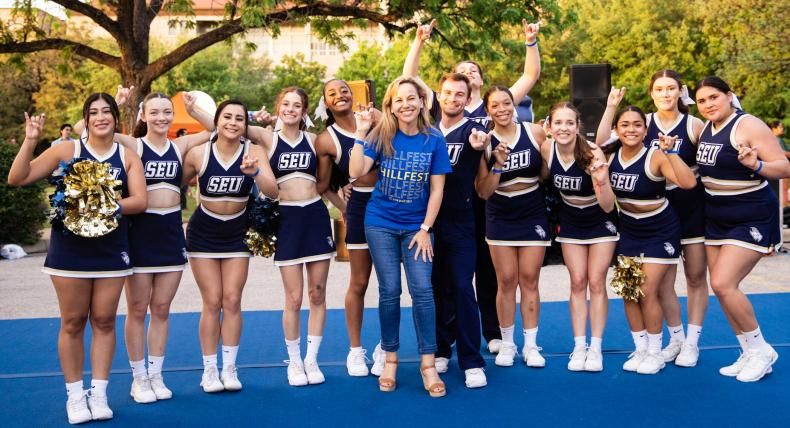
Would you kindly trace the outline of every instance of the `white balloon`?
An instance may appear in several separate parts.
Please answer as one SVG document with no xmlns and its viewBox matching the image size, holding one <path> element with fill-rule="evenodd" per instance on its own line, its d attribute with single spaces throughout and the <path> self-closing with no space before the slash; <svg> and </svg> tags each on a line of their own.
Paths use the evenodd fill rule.
<svg viewBox="0 0 790 428">
<path fill-rule="evenodd" d="M 212 97 L 206 93 L 201 91 L 190 91 L 189 94 L 195 97 L 195 107 L 200 109 L 214 117 L 216 110 L 216 104 Z"/>
</svg>

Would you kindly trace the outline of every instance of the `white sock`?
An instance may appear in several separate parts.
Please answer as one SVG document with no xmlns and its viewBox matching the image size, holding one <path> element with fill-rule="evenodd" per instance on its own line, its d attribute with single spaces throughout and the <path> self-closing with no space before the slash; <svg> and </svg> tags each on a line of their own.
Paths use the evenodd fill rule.
<svg viewBox="0 0 790 428">
<path fill-rule="evenodd" d="M 687 324 L 687 334 L 685 342 L 692 345 L 698 345 L 698 342 L 701 335 L 702 327 L 697 325 L 691 324 Z"/>
<path fill-rule="evenodd" d="M 742 351 L 743 352 L 745 353 L 748 349 L 746 339 L 744 335 L 743 334 L 739 334 L 735 336 L 738 341 Z"/>
<path fill-rule="evenodd" d="M 161 374 L 164 360 L 165 356 L 158 356 L 148 355 L 148 374 L 150 375 Z"/>
<path fill-rule="evenodd" d="M 204 370 L 209 368 L 212 367 L 216 368 L 217 366 L 217 354 L 212 354 L 214 355 L 203 355 L 203 360 Z"/>
<path fill-rule="evenodd" d="M 84 387 L 82 379 L 78 381 L 71 383 L 65 383 L 68 399 L 70 400 L 74 400 L 78 399 L 82 396 Z"/>
<path fill-rule="evenodd" d="M 300 342 L 300 338 L 298 337 L 294 340 L 285 339 L 286 346 L 290 361 L 298 362 L 302 360 L 301 357 Z"/>
<path fill-rule="evenodd" d="M 586 336 L 575 336 L 574 339 L 574 348 L 587 346 L 586 345 Z"/>
<path fill-rule="evenodd" d="M 670 341 L 683 342 L 685 339 L 685 335 L 683 329 L 683 325 L 681 324 L 678 326 L 671 326 L 667 325 L 670 335 Z"/>
<path fill-rule="evenodd" d="M 91 382 L 91 395 L 99 397 L 106 397 L 106 391 L 108 383 L 108 380 L 104 380 L 92 379 Z"/>
<path fill-rule="evenodd" d="M 132 370 L 133 377 L 145 376 L 147 372 L 146 369 L 145 360 L 140 360 L 138 361 L 129 361 L 130 366 Z"/>
<path fill-rule="evenodd" d="M 514 338 L 513 340 L 514 330 L 514 325 L 509 326 L 511 327 L 500 327 L 500 329 L 502 337 L 502 341 L 503 343 L 514 344 Z"/>
<path fill-rule="evenodd" d="M 361 353 L 363 349 L 360 345 L 359 347 L 350 347 L 350 353 Z"/>
<path fill-rule="evenodd" d="M 766 342 L 758 326 L 754 331 L 746 332 L 742 333 L 745 337 L 747 344 L 748 349 L 764 350 L 766 351 L 771 349 L 770 345 Z"/>
<path fill-rule="evenodd" d="M 590 348 L 595 349 L 599 351 L 601 351 L 602 343 L 602 338 L 598 337 L 591 337 L 590 344 Z"/>
<path fill-rule="evenodd" d="M 317 362 L 317 357 L 322 340 L 322 336 L 317 336 L 307 335 L 307 348 L 306 352 L 305 361 Z"/>
<path fill-rule="evenodd" d="M 230 346 L 222 345 L 221 350 L 222 348 L 222 365 L 224 371 L 230 366 L 235 366 L 238 352 L 239 346 Z"/>
<path fill-rule="evenodd" d="M 656 354 L 661 352 L 662 340 L 662 333 L 653 334 L 647 333 L 648 347 L 648 352 L 652 354 Z"/>
<path fill-rule="evenodd" d="M 641 330 L 643 331 L 631 332 L 632 336 L 635 346 L 637 352 L 646 351 L 648 347 L 647 330 Z"/>
<path fill-rule="evenodd" d="M 530 329 L 523 329 L 523 333 L 525 338 L 525 346 L 528 348 L 537 348 L 536 339 L 538 331 L 538 327 Z"/>
</svg>

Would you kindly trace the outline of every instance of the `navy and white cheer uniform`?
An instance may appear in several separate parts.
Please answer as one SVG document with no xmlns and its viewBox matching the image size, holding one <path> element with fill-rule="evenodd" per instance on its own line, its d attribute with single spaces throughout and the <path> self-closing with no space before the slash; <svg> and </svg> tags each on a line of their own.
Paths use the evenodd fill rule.
<svg viewBox="0 0 790 428">
<path fill-rule="evenodd" d="M 509 145 L 511 151 L 504 165 L 497 190 L 486 202 L 486 240 L 489 245 L 502 246 L 551 246 L 544 193 L 539 183 L 542 161 L 539 146 L 532 134 L 530 123 L 517 124 L 514 139 Z M 492 150 L 500 144 L 503 138 L 494 131 L 491 138 L 491 144 L 485 153 L 490 167 L 494 165 Z M 499 190 L 508 186 L 525 182 L 529 187 L 522 190 L 512 191 Z"/>
<path fill-rule="evenodd" d="M 374 187 L 353 186 L 351 196 L 347 203 L 346 214 L 346 235 L 345 239 L 346 247 L 350 250 L 356 250 L 360 249 L 367 250 L 368 246 L 364 230 L 364 220 L 367 204 L 371 197 Z M 330 137 L 334 143 L 337 155 L 335 162 L 343 174 L 353 183 L 349 175 L 349 163 L 351 150 L 353 149 L 355 138 L 354 134 L 343 129 L 336 123 L 326 128 Z"/>
<path fill-rule="evenodd" d="M 241 172 L 242 159 L 249 151 L 249 142 L 243 140 L 229 163 L 224 163 L 217 152 L 216 143 L 207 143 L 205 146 L 202 165 L 198 173 L 198 182 L 201 204 L 195 211 L 189 221 L 186 236 L 187 250 L 189 257 L 204 258 L 225 258 L 250 257 L 251 253 L 244 241 L 248 226 L 246 206 L 237 213 L 226 215 L 213 212 L 206 208 L 204 202 L 234 202 L 247 203 L 255 180 Z"/>
<path fill-rule="evenodd" d="M 187 263 L 186 243 L 182 225 L 181 208 L 180 203 L 170 208 L 147 208 L 144 213 L 130 217 L 130 234 L 129 238 L 130 252 L 134 273 L 150 273 L 182 271 Z M 174 192 L 179 196 L 183 169 L 181 155 L 177 147 L 169 139 L 160 150 L 141 137 L 137 141 L 137 152 L 141 159 L 146 180 L 147 191 L 162 189 Z"/>
<path fill-rule="evenodd" d="M 286 266 L 329 259 L 335 254 L 335 248 L 328 211 L 319 195 L 311 199 L 299 201 L 280 201 L 280 221 L 274 258 L 275 266 Z M 269 156 L 270 164 L 278 185 L 293 178 L 301 178 L 316 182 L 317 166 L 318 162 L 313 143 L 305 132 L 301 132 L 295 141 L 291 141 L 277 131 L 274 135 L 272 147 Z"/>
<path fill-rule="evenodd" d="M 47 274 L 61 277 L 82 278 L 124 277 L 132 274 L 132 267 L 129 253 L 128 230 L 128 221 L 126 217 L 121 217 L 117 229 L 101 237 L 91 238 L 80 237 L 64 228 L 53 227 L 47 256 L 42 271 Z M 128 182 L 125 167 L 125 148 L 115 141 L 108 152 L 100 156 L 93 152 L 84 138 L 75 143 L 74 158 L 84 158 L 108 164 L 110 172 L 116 179 L 121 181 L 121 198 L 128 197 Z"/>
<path fill-rule="evenodd" d="M 557 150 L 557 143 L 553 142 L 551 146 L 550 155 L 548 162 L 551 181 L 560 194 L 562 202 L 559 206 L 559 231 L 556 241 L 562 243 L 590 245 L 596 243 L 617 241 L 619 237 L 616 224 L 617 220 L 615 210 L 607 214 L 600 206 L 594 190 L 592 178 L 588 172 L 582 169 L 573 158 L 568 165 L 563 162 Z"/>
<path fill-rule="evenodd" d="M 659 124 L 655 113 L 647 115 L 648 128 L 644 143 L 649 147 L 658 147 L 659 133 L 678 138 L 673 149 L 679 151 L 678 155 L 695 174 L 698 180 L 697 185 L 692 189 L 683 189 L 671 183 L 666 184 L 667 192 L 666 196 L 679 218 L 681 225 L 681 245 L 704 242 L 705 223 L 704 198 L 704 188 L 699 178 L 695 157 L 697 148 L 693 130 L 693 122 L 688 114 L 681 114 L 673 125 L 666 129 Z"/>
<path fill-rule="evenodd" d="M 642 256 L 645 263 L 678 264 L 680 253 L 680 227 L 676 213 L 671 209 L 665 196 L 666 192 L 665 179 L 657 177 L 650 172 L 650 164 L 653 154 L 659 149 L 642 147 L 639 153 L 627 162 L 622 159 L 622 148 L 612 155 L 609 160 L 610 181 L 620 207 L 619 225 L 620 237 L 617 248 L 617 254 L 632 257 Z M 652 205 L 660 203 L 659 208 L 643 213 L 633 212 L 623 209 L 623 204 L 640 205 Z"/>
<path fill-rule="evenodd" d="M 740 190 L 715 190 L 705 187 L 706 215 L 705 245 L 735 245 L 763 253 L 769 253 L 782 242 L 780 229 L 777 197 L 764 178 L 739 162 L 736 138 L 736 132 L 739 122 L 748 115 L 741 111 L 736 111 L 723 125 L 720 129 L 714 129 L 712 122 L 707 122 L 701 134 L 696 159 L 703 184 L 712 184 L 725 188 L 730 185 Z"/>
</svg>

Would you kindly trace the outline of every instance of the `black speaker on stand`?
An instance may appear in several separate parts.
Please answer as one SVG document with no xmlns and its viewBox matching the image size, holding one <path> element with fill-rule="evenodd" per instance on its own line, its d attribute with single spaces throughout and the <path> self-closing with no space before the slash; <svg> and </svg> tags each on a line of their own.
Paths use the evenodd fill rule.
<svg viewBox="0 0 790 428">
<path fill-rule="evenodd" d="M 611 64 L 572 64 L 570 68 L 570 79 L 571 103 L 580 111 L 584 134 L 587 139 L 594 142 L 598 126 L 605 109 L 611 85 Z"/>
</svg>

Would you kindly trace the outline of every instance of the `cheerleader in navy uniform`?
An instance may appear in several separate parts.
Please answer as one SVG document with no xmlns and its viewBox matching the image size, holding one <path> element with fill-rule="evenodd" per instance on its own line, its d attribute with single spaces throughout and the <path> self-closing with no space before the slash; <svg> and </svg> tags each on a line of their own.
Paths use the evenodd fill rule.
<svg viewBox="0 0 790 428">
<path fill-rule="evenodd" d="M 489 246 L 498 281 L 497 310 L 502 337 L 502 344 L 494 364 L 501 366 L 512 366 L 517 349 L 513 339 L 517 288 L 521 293 L 521 309 L 525 340 L 522 355 L 526 364 L 531 367 L 545 367 L 545 361 L 536 342 L 540 304 L 538 281 L 546 247 L 550 245 L 550 240 L 544 193 L 539 182 L 542 167 L 541 148 L 545 140 L 545 133 L 541 127 L 528 123 L 517 123 L 513 122 L 514 100 L 508 88 L 493 85 L 484 96 L 486 108 L 493 125 L 491 144 L 480 164 L 477 179 L 477 191 L 481 198 L 486 199 L 486 240 Z"/>
<path fill-rule="evenodd" d="M 187 183 L 197 174 L 201 203 L 192 216 L 187 227 L 186 244 L 190 264 L 202 296 L 203 306 L 200 318 L 199 335 L 204 367 L 201 383 L 204 392 L 216 392 L 224 390 L 240 390 L 242 385 L 238 378 L 236 362 L 242 326 L 241 299 L 243 288 L 247 280 L 250 252 L 244 241 L 247 228 L 246 206 L 254 182 L 265 196 L 276 199 L 278 193 L 273 173 L 267 162 L 265 152 L 245 139 L 248 117 L 246 107 L 240 101 L 228 100 L 218 106 L 214 118 L 215 136 L 200 149 L 188 151 L 183 166 L 182 183 Z M 217 366 L 217 348 L 221 338 L 223 367 L 220 375 Z"/>
<path fill-rule="evenodd" d="M 657 374 L 666 364 L 661 354 L 663 313 L 658 297 L 658 289 L 668 275 L 674 274 L 670 267 L 679 263 L 681 230 L 678 218 L 665 196 L 667 180 L 684 189 L 692 189 L 696 184 L 696 178 L 675 149 L 676 138 L 661 134 L 657 147 L 648 148 L 644 144 L 647 128 L 644 113 L 636 106 L 627 106 L 615 116 L 617 106 L 624 95 L 625 89 L 612 88 L 597 134 L 597 144 L 601 144 L 609 137 L 613 120 L 619 140 L 616 150 L 609 158 L 609 168 L 611 183 L 620 209 L 619 224 L 620 237 L 616 253 L 627 257 L 641 257 L 647 281 L 640 287 L 644 294 L 638 302 L 624 301 L 625 310 L 637 351 L 631 354 L 623 369 L 643 374 Z"/>
<path fill-rule="evenodd" d="M 673 184 L 667 184 L 667 199 L 681 220 L 681 243 L 688 298 L 688 334 L 684 334 L 679 303 L 675 289 L 676 265 L 671 267 L 675 272 L 667 274 L 659 289 L 659 298 L 670 335 L 670 342 L 662 352 L 665 362 L 675 361 L 676 366 L 691 367 L 696 365 L 699 356 L 698 343 L 708 302 L 707 267 L 704 246 L 705 217 L 704 212 L 704 190 L 700 181 L 693 189 L 684 190 Z M 671 70 L 663 70 L 653 74 L 648 90 L 658 111 L 647 115 L 648 128 L 645 143 L 648 147 L 657 146 L 660 134 L 676 136 L 676 149 L 681 159 L 696 173 L 697 168 L 695 158 L 697 140 L 703 126 L 702 121 L 689 114 L 687 103 L 694 103 L 687 95 L 687 90 L 677 73 Z"/>
<path fill-rule="evenodd" d="M 610 184 L 605 155 L 597 146 L 585 140 L 581 135 L 580 113 L 570 102 L 561 102 L 552 106 L 547 120 L 553 141 L 543 145 L 541 152 L 548 178 L 560 193 L 562 200 L 559 210 L 559 233 L 556 240 L 561 243 L 564 261 L 570 274 L 571 290 L 569 302 L 574 339 L 574 346 L 568 365 L 568 370 L 597 372 L 603 370 L 601 346 L 608 310 L 608 299 L 606 291 L 606 276 L 619 236 L 616 225 L 615 197 Z M 587 298 L 588 288 L 590 297 L 589 311 L 591 338 L 588 349 L 586 345 L 587 319 L 588 315 Z"/>
<path fill-rule="evenodd" d="M 60 305 L 61 323 L 58 340 L 58 352 L 69 398 L 66 405 L 69 423 L 75 424 L 91 420 L 110 419 L 114 415 L 108 405 L 106 391 L 115 348 L 115 328 L 117 308 L 125 278 L 132 273 L 129 255 L 127 222 L 124 216 L 114 231 L 99 238 L 86 238 L 60 230 L 53 230 L 43 272 L 50 274 Z M 85 158 L 107 163 L 122 183 L 120 206 L 121 214 L 125 216 L 142 212 L 146 207 L 146 191 L 142 165 L 138 156 L 117 143 L 113 138 L 119 119 L 119 109 L 112 97 L 104 93 L 96 93 L 88 97 L 83 108 L 83 118 L 87 126 L 88 136 L 76 142 L 66 142 L 50 148 L 33 160 L 33 152 L 44 124 L 43 116 L 26 117 L 26 137 L 9 171 L 8 184 L 14 186 L 27 185 L 50 176 L 64 162 L 77 158 Z M 87 320 L 91 323 L 91 370 L 93 378 L 89 395 L 83 391 L 84 329 Z"/>
<path fill-rule="evenodd" d="M 778 357 L 776 351 L 765 341 L 748 298 L 739 288 L 739 284 L 765 254 L 770 253 L 781 243 L 777 198 L 765 179 L 781 179 L 790 177 L 790 165 L 775 137 L 762 121 L 742 111 L 728 84 L 716 76 L 704 78 L 697 86 L 695 97 L 700 112 L 707 121 L 699 139 L 696 159 L 705 189 L 706 213 L 705 245 L 710 268 L 710 284 L 744 351 L 735 363 L 720 369 L 721 375 L 734 377 L 743 382 L 757 381 L 772 371 L 771 367 Z"/>
</svg>

